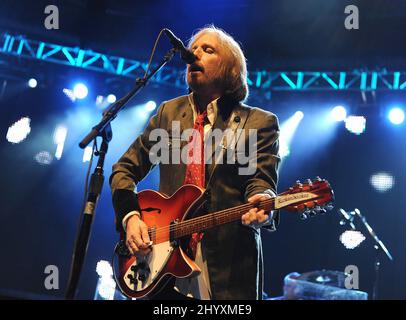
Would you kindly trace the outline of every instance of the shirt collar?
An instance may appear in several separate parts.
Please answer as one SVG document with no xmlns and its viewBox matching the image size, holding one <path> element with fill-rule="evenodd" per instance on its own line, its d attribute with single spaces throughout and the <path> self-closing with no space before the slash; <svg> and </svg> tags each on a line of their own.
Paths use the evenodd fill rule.
<svg viewBox="0 0 406 320">
<path fill-rule="evenodd" d="M 210 123 L 211 126 L 213 126 L 217 117 L 218 103 L 219 98 L 216 98 L 208 104 L 207 109 L 207 118 Z M 196 119 L 197 115 L 197 109 L 194 103 L 193 94 L 193 92 L 188 95 L 188 97 L 189 103 L 192 109 L 193 113 L 193 119 Z"/>
</svg>

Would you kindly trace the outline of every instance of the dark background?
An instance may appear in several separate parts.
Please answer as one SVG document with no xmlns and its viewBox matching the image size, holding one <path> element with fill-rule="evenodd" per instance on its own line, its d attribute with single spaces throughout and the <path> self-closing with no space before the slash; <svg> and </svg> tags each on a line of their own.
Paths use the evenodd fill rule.
<svg viewBox="0 0 406 320">
<path fill-rule="evenodd" d="M 185 41 L 194 30 L 210 23 L 223 28 L 241 42 L 248 61 L 249 70 L 298 70 L 348 71 L 365 68 L 402 71 L 406 69 L 404 32 L 406 25 L 406 3 L 402 1 L 334 1 L 311 0 L 257 1 L 240 0 L 204 1 L 95 1 L 77 0 L 55 1 L 60 13 L 60 30 L 45 30 L 44 25 L 46 1 L 17 1 L 3 0 L 0 4 L 0 30 L 23 35 L 33 39 L 83 48 L 147 62 L 154 41 L 161 28 L 168 27 Z M 273 92 L 271 100 L 265 99 L 263 92 L 253 91 L 249 101 L 277 114 L 281 124 L 300 108 L 305 115 L 292 142 L 290 155 L 284 160 L 280 173 L 279 191 L 283 191 L 299 179 L 313 178 L 318 175 L 329 180 L 336 195 L 335 208 L 330 214 L 302 222 L 297 216 L 284 212 L 279 230 L 274 233 L 263 233 L 265 268 L 265 292 L 273 297 L 282 295 L 283 277 L 292 271 L 303 272 L 325 269 L 343 271 L 347 265 L 357 265 L 360 272 L 360 290 L 371 293 L 374 276 L 373 266 L 375 255 L 370 238 L 353 251 L 344 248 L 338 239 L 345 228 L 339 225 L 338 207 L 348 210 L 359 208 L 395 257 L 394 263 L 382 257 L 379 299 L 406 299 L 404 232 L 406 226 L 405 205 L 405 126 L 395 127 L 389 124 L 384 116 L 387 108 L 393 104 L 404 104 L 405 92 L 381 90 L 367 96 L 371 103 L 363 104 L 360 91 L 296 92 Z M 82 201 L 87 163 L 82 162 L 82 152 L 76 144 L 100 118 L 100 112 L 89 99 L 79 103 L 71 103 L 61 91 L 79 78 L 89 82 L 91 99 L 96 94 L 105 94 L 108 81 L 115 77 L 96 72 L 0 55 L 0 80 L 7 79 L 7 87 L 0 99 L 0 145 L 2 189 L 1 193 L 0 238 L 2 255 L 0 271 L 0 288 L 4 294 L 26 297 L 62 298 L 68 276 L 72 250 Z M 110 191 L 106 180 L 98 207 L 79 290 L 79 298 L 92 300 L 97 282 L 96 263 L 100 260 L 110 260 L 117 237 L 114 228 Z M 183 94 L 187 90 L 149 85 L 113 123 L 114 136 L 106 161 L 106 178 L 111 174 L 111 166 L 140 132 L 146 121 L 134 115 L 134 107 L 149 100 L 161 101 Z M 353 112 L 367 115 L 367 131 L 359 136 L 348 133 L 342 124 L 327 133 L 323 128 L 321 115 L 337 104 L 344 104 Z M 61 160 L 54 159 L 50 165 L 40 165 L 33 158 L 42 149 L 54 153 L 53 134 L 56 124 L 66 123 L 69 130 Z M 31 133 L 21 144 L 11 144 L 5 140 L 8 127 L 23 116 L 31 117 Z M 390 172 L 395 178 L 394 188 L 385 193 L 377 193 L 369 183 L 370 175 L 380 171 Z M 344 7 L 350 4 L 358 5 L 360 15 L 360 29 L 349 31 L 344 28 Z M 49 291 L 44 288 L 44 270 L 46 265 L 57 265 L 60 272 L 60 290 Z M 43 80 L 35 90 L 23 89 L 22 80 L 6 78 L 12 71 L 29 77 L 39 73 Z M 134 80 L 118 79 L 115 94 L 122 97 Z M 153 172 L 138 189 L 157 186 L 157 172 Z M 160 57 L 168 48 L 164 39 L 158 48 L 156 57 Z M 183 67 L 178 58 L 170 62 L 177 67 Z"/>
</svg>

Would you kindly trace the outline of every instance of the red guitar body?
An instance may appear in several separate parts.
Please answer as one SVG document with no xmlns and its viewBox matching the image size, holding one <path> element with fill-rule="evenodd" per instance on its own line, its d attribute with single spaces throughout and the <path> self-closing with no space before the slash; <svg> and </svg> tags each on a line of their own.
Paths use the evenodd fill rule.
<svg viewBox="0 0 406 320">
<path fill-rule="evenodd" d="M 139 204 L 142 211 L 142 219 L 147 225 L 150 231 L 150 237 L 153 243 L 151 254 L 144 258 L 136 258 L 135 256 L 126 254 L 119 254 L 118 264 L 119 270 L 118 284 L 123 293 L 130 297 L 139 298 L 146 296 L 152 296 L 161 290 L 172 276 L 179 278 L 184 278 L 194 276 L 200 273 L 200 269 L 186 253 L 186 249 L 191 236 L 184 237 L 180 240 L 172 237 L 170 225 L 175 223 L 186 220 L 197 212 L 204 202 L 204 190 L 193 185 L 185 185 L 180 188 L 172 197 L 168 197 L 158 192 L 151 190 L 146 190 L 138 193 Z M 122 233 L 121 238 L 121 246 L 125 243 L 124 235 Z"/>
<path fill-rule="evenodd" d="M 118 256 L 119 275 L 116 280 L 122 292 L 131 298 L 142 298 L 146 296 L 152 296 L 161 290 L 171 277 L 182 278 L 193 277 L 201 272 L 191 257 L 189 245 L 191 234 L 204 231 L 210 228 L 235 221 L 241 220 L 241 216 L 251 208 L 255 207 L 269 211 L 283 208 L 290 212 L 301 213 L 301 218 L 306 218 L 333 208 L 334 194 L 328 182 L 318 177 L 314 180 L 303 183 L 298 182 L 288 190 L 274 197 L 255 204 L 249 203 L 207 214 L 203 214 L 202 206 L 206 200 L 204 196 L 204 190 L 194 185 L 184 185 L 175 192 L 173 196 L 168 197 L 152 190 L 143 191 L 138 194 L 138 198 L 143 220 L 148 226 L 148 231 L 152 244 L 152 252 L 144 257 L 136 257 L 129 254 L 125 244 L 125 235 L 121 233 L 121 239 L 115 250 Z"/>
</svg>

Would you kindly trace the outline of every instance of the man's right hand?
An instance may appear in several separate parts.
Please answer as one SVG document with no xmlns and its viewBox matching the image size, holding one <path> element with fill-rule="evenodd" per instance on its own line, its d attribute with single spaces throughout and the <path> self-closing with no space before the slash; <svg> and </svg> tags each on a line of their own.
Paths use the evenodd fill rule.
<svg viewBox="0 0 406 320">
<path fill-rule="evenodd" d="M 126 244 L 131 254 L 145 256 L 151 252 L 151 246 L 150 239 L 148 233 L 148 228 L 146 224 L 140 219 L 138 215 L 133 215 L 128 219 L 126 227 Z"/>
</svg>

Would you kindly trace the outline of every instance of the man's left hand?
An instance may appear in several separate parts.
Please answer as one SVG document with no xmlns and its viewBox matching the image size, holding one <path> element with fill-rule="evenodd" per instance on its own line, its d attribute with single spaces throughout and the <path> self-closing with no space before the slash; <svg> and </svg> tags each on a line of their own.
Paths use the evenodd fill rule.
<svg viewBox="0 0 406 320">
<path fill-rule="evenodd" d="M 268 222 L 269 218 L 269 213 L 264 210 L 261 210 L 255 207 L 251 209 L 241 217 L 242 224 L 244 225 L 251 226 L 255 228 L 258 228 Z M 254 204 L 260 201 L 266 200 L 272 198 L 270 194 L 260 193 L 262 194 L 257 194 L 253 196 L 248 199 L 248 202 Z"/>
</svg>

